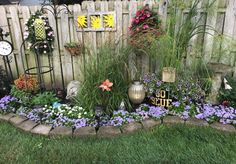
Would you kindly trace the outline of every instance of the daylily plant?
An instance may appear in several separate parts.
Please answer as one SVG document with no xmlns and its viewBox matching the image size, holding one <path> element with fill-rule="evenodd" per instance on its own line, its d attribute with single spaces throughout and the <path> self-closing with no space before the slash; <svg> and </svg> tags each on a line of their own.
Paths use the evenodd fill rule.
<svg viewBox="0 0 236 164">
<path fill-rule="evenodd" d="M 103 82 L 102 83 L 102 84 L 98 87 L 102 89 L 102 91 L 111 91 L 111 88 L 113 85 L 114 84 L 107 79 Z"/>
<path fill-rule="evenodd" d="M 113 86 L 113 83 L 108 80 L 110 79 L 106 79 L 106 80 L 102 82 L 103 83 L 99 86 L 100 90 L 101 88 L 103 92 L 101 94 L 101 102 L 104 107 L 106 107 L 109 99 L 109 95 L 106 93 L 110 91 L 111 91 L 111 87 Z M 107 92 L 105 92 L 106 90 Z"/>
</svg>

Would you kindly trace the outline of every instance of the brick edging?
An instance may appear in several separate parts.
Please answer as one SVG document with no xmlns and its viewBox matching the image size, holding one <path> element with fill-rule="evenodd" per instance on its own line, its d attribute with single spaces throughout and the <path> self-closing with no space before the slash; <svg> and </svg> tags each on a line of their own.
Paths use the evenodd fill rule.
<svg viewBox="0 0 236 164">
<path fill-rule="evenodd" d="M 57 127 L 53 129 L 51 126 L 43 124 L 39 124 L 32 121 L 25 117 L 20 116 L 12 113 L 8 113 L 10 114 L 2 115 L 0 113 L 0 121 L 8 122 L 21 130 L 34 134 L 55 137 L 61 136 L 80 137 L 104 137 L 102 138 L 110 137 L 119 136 L 123 134 L 129 134 L 141 130 L 146 130 L 151 129 L 158 126 L 162 124 L 168 124 L 166 125 L 175 124 L 184 124 L 193 126 L 210 127 L 221 131 L 228 132 L 236 134 L 236 128 L 232 125 L 225 124 L 221 124 L 216 122 L 212 124 L 208 124 L 205 120 L 201 120 L 194 118 L 190 118 L 187 120 L 182 120 L 181 118 L 174 116 L 168 116 L 163 118 L 163 120 L 159 119 L 155 120 L 156 119 L 147 119 L 140 122 L 134 122 L 127 124 L 120 128 L 112 126 L 106 126 L 102 127 L 96 132 L 95 127 L 84 127 L 77 129 L 73 131 L 73 129 L 68 127 Z"/>
</svg>

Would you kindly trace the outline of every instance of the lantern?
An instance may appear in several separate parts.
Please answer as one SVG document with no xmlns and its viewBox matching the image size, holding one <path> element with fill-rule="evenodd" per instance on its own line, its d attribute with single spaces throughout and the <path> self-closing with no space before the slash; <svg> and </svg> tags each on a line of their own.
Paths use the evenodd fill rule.
<svg viewBox="0 0 236 164">
<path fill-rule="evenodd" d="M 139 104 L 144 100 L 145 96 L 145 92 L 144 87 L 139 81 L 135 81 L 130 87 L 128 91 L 129 98 L 132 103 L 135 104 Z"/>
<path fill-rule="evenodd" d="M 35 31 L 35 36 L 36 40 L 45 40 L 46 38 L 46 34 L 45 30 L 44 21 L 43 20 L 38 18 L 39 19 L 35 19 L 34 25 Z"/>
<path fill-rule="evenodd" d="M 165 82 L 169 82 L 170 83 L 175 82 L 176 76 L 176 68 L 168 67 L 164 67 L 162 71 L 162 81 Z"/>
</svg>

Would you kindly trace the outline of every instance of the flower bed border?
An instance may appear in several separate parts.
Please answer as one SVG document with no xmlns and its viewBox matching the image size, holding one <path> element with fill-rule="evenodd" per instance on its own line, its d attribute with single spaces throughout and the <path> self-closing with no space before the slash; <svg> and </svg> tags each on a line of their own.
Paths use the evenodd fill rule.
<svg viewBox="0 0 236 164">
<path fill-rule="evenodd" d="M 169 125 L 172 124 L 183 124 L 192 126 L 209 127 L 222 131 L 226 132 L 235 133 L 236 135 L 236 128 L 232 125 L 216 123 L 210 124 L 203 120 L 196 119 L 190 118 L 185 121 L 178 117 L 174 116 L 167 116 L 162 119 L 157 120 L 151 119 L 147 119 L 140 122 L 133 122 L 125 125 L 120 128 L 111 126 L 103 126 L 100 130 L 96 131 L 94 127 L 82 127 L 73 131 L 72 128 L 66 127 L 57 127 L 53 129 L 51 126 L 44 124 L 39 124 L 32 121 L 25 117 L 20 116 L 12 113 L 8 113 L 10 114 L 2 115 L 0 113 L 0 121 L 8 122 L 15 126 L 15 127 L 20 129 L 24 131 L 39 135 L 50 136 L 55 137 L 59 136 L 80 137 L 95 137 L 104 138 L 119 136 L 123 134 L 129 134 L 141 130 L 148 130 L 163 124 Z"/>
</svg>

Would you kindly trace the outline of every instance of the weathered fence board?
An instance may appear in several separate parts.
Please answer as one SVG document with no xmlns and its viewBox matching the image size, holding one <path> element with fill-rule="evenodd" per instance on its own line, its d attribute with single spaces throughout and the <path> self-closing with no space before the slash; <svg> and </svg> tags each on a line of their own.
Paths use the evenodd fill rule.
<svg viewBox="0 0 236 164">
<path fill-rule="evenodd" d="M 106 43 L 119 45 L 117 46 L 128 45 L 128 38 L 129 32 L 128 28 L 131 24 L 132 19 L 135 15 L 136 11 L 144 5 L 149 3 L 149 7 L 152 8 L 159 13 L 164 27 L 166 26 L 166 21 L 168 17 L 167 6 L 170 1 L 166 0 L 136 0 L 124 1 L 118 0 L 116 1 L 94 1 L 83 2 L 82 5 L 76 4 L 78 5 L 69 6 L 71 13 L 66 13 L 63 11 L 59 14 L 56 20 L 54 16 L 51 12 L 47 12 L 49 22 L 53 29 L 55 34 L 53 57 L 53 64 L 56 84 L 56 87 L 64 88 L 70 80 L 80 80 L 84 77 L 81 76 L 81 70 L 83 67 L 83 55 L 77 56 L 72 56 L 65 50 L 64 45 L 67 42 L 75 42 L 84 43 L 93 55 L 99 52 L 99 48 Z M 12 34 L 6 39 L 14 43 L 14 53 L 11 54 L 12 60 L 10 64 L 13 73 L 13 77 L 16 78 L 24 72 L 23 66 L 28 67 L 33 67 L 35 64 L 34 55 L 27 50 L 27 45 L 24 45 L 22 53 L 23 59 L 21 57 L 20 50 L 23 39 L 23 35 L 25 26 L 24 24 L 30 16 L 32 14 L 40 8 L 40 6 L 33 6 L 29 7 L 23 6 L 0 6 L 0 26 L 2 26 L 5 31 L 8 31 Z M 214 5 L 215 10 L 211 14 L 199 12 L 199 16 L 205 14 L 199 24 L 211 26 L 215 28 L 215 31 L 209 30 L 206 26 L 205 29 L 208 34 L 202 35 L 198 35 L 191 40 L 191 44 L 203 46 L 202 50 L 203 54 L 204 60 L 208 61 L 212 60 L 211 56 L 214 49 L 219 48 L 220 45 L 215 43 L 215 38 L 211 36 L 217 33 L 224 34 L 236 39 L 236 18 L 235 16 L 236 0 L 218 0 Z M 77 16 L 80 14 L 86 14 L 94 11 L 98 12 L 115 11 L 116 17 L 116 31 L 102 31 L 97 32 L 93 31 L 89 32 L 80 31 L 76 31 L 77 21 Z M 144 55 L 140 57 L 133 55 L 130 58 L 130 66 L 132 69 L 132 61 L 135 61 L 140 73 L 144 74 L 153 68 L 149 66 L 154 62 L 149 57 Z M 176 29 L 180 26 L 182 21 L 185 17 L 187 10 L 178 10 L 178 17 L 180 17 L 176 25 Z M 47 56 L 43 55 L 39 57 L 42 64 L 48 65 L 48 61 Z M 50 83 L 51 75 L 46 73 L 44 76 L 44 80 Z M 235 50 L 232 50 L 232 59 L 229 64 L 234 65 Z M 0 59 L 0 63 L 5 69 L 5 65 L 2 59 Z"/>
</svg>

